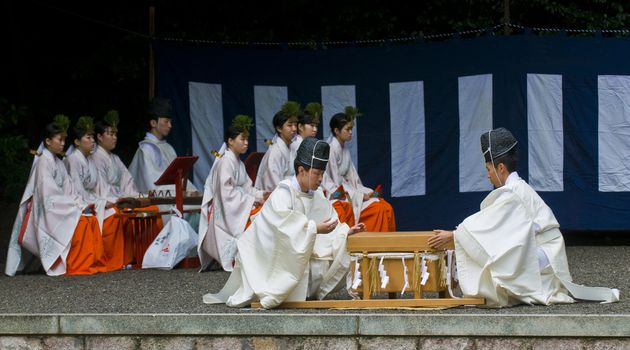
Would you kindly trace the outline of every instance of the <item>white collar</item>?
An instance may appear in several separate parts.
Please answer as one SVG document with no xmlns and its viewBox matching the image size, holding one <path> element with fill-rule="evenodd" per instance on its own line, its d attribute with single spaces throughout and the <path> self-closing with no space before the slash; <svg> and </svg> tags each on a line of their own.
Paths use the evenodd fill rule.
<svg viewBox="0 0 630 350">
<path fill-rule="evenodd" d="M 164 141 L 159 139 L 155 136 L 155 135 L 150 132 L 147 132 L 145 136 L 145 138 L 148 138 L 157 142 Z"/>
<path fill-rule="evenodd" d="M 291 179 L 291 186 L 299 193 L 305 195 L 312 196 L 314 193 L 314 191 L 310 190 L 307 192 L 303 192 L 301 188 L 297 179 L 297 176 L 292 176 Z"/>
<path fill-rule="evenodd" d="M 511 184 L 516 182 L 516 181 L 520 180 L 520 178 L 517 172 L 515 171 L 511 173 L 510 174 L 506 180 L 505 185 Z"/>
</svg>

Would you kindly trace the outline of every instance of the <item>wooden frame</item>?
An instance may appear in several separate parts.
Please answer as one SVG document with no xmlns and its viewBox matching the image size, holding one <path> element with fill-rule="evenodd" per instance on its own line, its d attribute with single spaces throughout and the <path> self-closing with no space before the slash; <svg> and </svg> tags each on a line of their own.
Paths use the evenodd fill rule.
<svg viewBox="0 0 630 350">
<path fill-rule="evenodd" d="M 436 250 L 428 246 L 427 240 L 435 234 L 431 231 L 420 231 L 418 232 L 369 232 L 356 234 L 348 237 L 347 249 L 350 254 L 359 258 L 355 262 L 360 264 L 362 284 L 360 291 L 363 299 L 355 300 L 324 300 L 302 301 L 287 301 L 281 304 L 278 308 L 311 308 L 315 309 L 330 308 L 361 308 L 446 307 L 464 305 L 485 305 L 485 298 L 462 298 L 446 297 L 450 295 L 448 287 L 444 283 L 440 261 L 445 259 L 445 254 L 443 250 Z M 423 287 L 418 281 L 408 290 L 413 292 L 413 299 L 392 299 L 393 293 L 400 290 L 400 277 L 403 273 L 402 264 L 394 261 L 388 264 L 387 271 L 391 273 L 390 280 L 391 286 L 384 288 L 372 288 L 372 284 L 379 281 L 372 281 L 374 274 L 370 267 L 370 260 L 380 253 L 399 253 L 408 257 L 405 261 L 408 271 L 411 264 L 411 273 L 416 275 L 414 260 L 422 256 L 439 255 L 438 260 L 427 262 L 427 266 L 430 272 L 428 281 Z M 390 299 L 372 299 L 372 292 L 386 292 L 390 294 Z M 439 298 L 423 298 L 423 292 L 438 292 Z M 256 302 L 250 305 L 254 308 L 262 308 L 261 304 Z M 451 250 L 455 249 L 452 242 L 444 248 Z M 442 282 L 438 282 L 438 277 Z"/>
</svg>

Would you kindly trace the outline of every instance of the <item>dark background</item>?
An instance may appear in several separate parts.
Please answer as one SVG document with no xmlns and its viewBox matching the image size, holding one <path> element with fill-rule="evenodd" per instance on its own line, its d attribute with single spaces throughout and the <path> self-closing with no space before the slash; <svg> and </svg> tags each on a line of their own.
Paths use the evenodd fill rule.
<svg viewBox="0 0 630 350">
<path fill-rule="evenodd" d="M 630 23 L 630 4 L 624 1 L 468 0 L 437 0 L 414 2 L 377 0 L 357 1 L 326 1 L 286 0 L 270 2 L 252 1 L 70 1 L 0 0 L 0 171 L 0 199 L 10 207 L 3 225 L 11 226 L 14 210 L 22 193 L 32 158 L 27 151 L 38 146 L 43 126 L 56 114 L 62 113 L 70 116 L 73 122 L 81 115 L 90 115 L 99 120 L 109 109 L 119 110 L 121 118 L 120 134 L 117 152 L 127 164 L 145 131 L 144 115 L 149 95 L 149 53 L 152 40 L 183 40 L 199 45 L 232 46 L 231 42 L 251 43 L 262 42 L 309 42 L 299 47 L 289 44 L 290 49 L 330 49 L 337 45 L 321 42 L 340 41 L 359 41 L 359 45 L 386 45 L 381 41 L 367 44 L 360 41 L 407 37 L 424 37 L 425 41 L 448 40 L 451 36 L 434 36 L 439 34 L 460 32 L 462 37 L 480 35 L 466 31 L 493 27 L 491 35 L 518 35 L 531 32 L 538 35 L 629 36 L 628 32 L 608 33 L 542 31 L 538 28 L 579 29 L 625 29 Z M 151 36 L 149 30 L 149 6 L 155 7 L 155 34 Z M 501 26 L 505 21 L 524 26 L 531 30 Z"/>
</svg>

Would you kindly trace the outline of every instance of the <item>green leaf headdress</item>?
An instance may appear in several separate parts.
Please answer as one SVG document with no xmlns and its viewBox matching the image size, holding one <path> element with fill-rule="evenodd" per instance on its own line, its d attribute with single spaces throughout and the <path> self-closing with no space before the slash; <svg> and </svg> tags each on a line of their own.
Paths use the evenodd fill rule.
<svg viewBox="0 0 630 350">
<path fill-rule="evenodd" d="M 55 116 L 52 123 L 62 131 L 62 133 L 67 134 L 68 129 L 70 124 L 70 120 L 68 116 L 61 114 L 59 114 Z"/>
<path fill-rule="evenodd" d="M 232 125 L 238 130 L 242 132 L 249 132 L 249 130 L 253 125 L 253 119 L 246 115 L 236 115 L 232 121 Z"/>
<path fill-rule="evenodd" d="M 323 112 L 323 108 L 321 104 L 316 102 L 312 102 L 307 104 L 304 110 L 305 114 L 307 114 L 310 116 L 311 122 L 320 124 L 319 123 Z"/>
<path fill-rule="evenodd" d="M 295 118 L 299 116 L 301 112 L 300 109 L 300 104 L 294 101 L 288 101 L 282 105 L 281 111 L 289 118 Z"/>
<path fill-rule="evenodd" d="M 344 110 L 344 112 L 348 117 L 349 121 L 352 122 L 358 117 L 362 116 L 363 114 L 359 112 L 357 108 L 353 106 L 346 106 Z"/>
<path fill-rule="evenodd" d="M 93 134 L 94 132 L 94 125 L 93 118 L 90 116 L 81 116 L 75 125 L 75 129 L 83 131 L 86 134 Z"/>
<path fill-rule="evenodd" d="M 111 110 L 106 113 L 106 114 L 104 118 L 105 123 L 106 123 L 111 127 L 112 131 L 113 132 L 117 132 L 117 126 L 119 122 L 119 114 L 117 110 Z"/>
</svg>

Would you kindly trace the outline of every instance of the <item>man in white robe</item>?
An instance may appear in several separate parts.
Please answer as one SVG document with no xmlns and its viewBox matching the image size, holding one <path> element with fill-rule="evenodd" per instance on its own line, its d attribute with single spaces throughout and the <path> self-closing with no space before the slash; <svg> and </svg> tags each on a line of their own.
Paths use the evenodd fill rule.
<svg viewBox="0 0 630 350">
<path fill-rule="evenodd" d="M 293 174 L 291 158 L 290 146 L 296 134 L 296 119 L 299 112 L 299 104 L 297 112 L 285 107 L 295 103 L 290 100 L 273 118 L 273 125 L 277 134 L 273 137 L 272 142 L 260 163 L 258 169 L 255 185 L 257 189 L 270 192 L 274 190 L 281 180 L 287 179 Z"/>
<path fill-rule="evenodd" d="M 542 199 L 515 171 L 518 159 L 516 146 L 517 141 L 507 129 L 499 128 L 483 134 L 481 140 L 489 179 L 496 189 L 482 201 L 480 211 L 465 219 L 454 232 L 437 230 L 435 235 L 429 242 L 435 249 L 454 239 L 459 283 L 464 296 L 485 298 L 487 307 L 501 307 L 524 303 L 535 304 L 573 303 L 573 298 L 607 302 L 619 301 L 619 291 L 615 289 L 590 287 L 574 284 L 569 271 L 564 242 L 558 223 L 551 210 Z"/>
<path fill-rule="evenodd" d="M 360 224 L 350 228 L 345 224 L 338 224 L 336 212 L 319 187 L 328 159 L 329 146 L 324 142 L 311 137 L 302 142 L 295 162 L 296 176 L 282 181 L 269 197 L 259 214 L 249 227 L 237 241 L 236 263 L 228 281 L 221 291 L 216 294 L 207 294 L 203 297 L 204 303 L 225 303 L 229 306 L 238 307 L 249 305 L 252 301 L 259 300 L 264 308 L 273 308 L 285 301 L 301 301 L 311 298 L 322 299 L 331 292 L 344 285 L 350 262 L 350 258 L 345 249 L 347 235 L 362 231 L 364 227 Z"/>
<path fill-rule="evenodd" d="M 154 183 L 164 172 L 177 155 L 174 149 L 166 140 L 167 137 L 172 127 L 171 121 L 172 111 L 170 100 L 163 98 L 155 98 L 151 103 L 149 110 L 149 115 L 150 131 L 146 133 L 145 139 L 141 141 L 129 167 L 129 171 L 133 178 L 138 189 L 142 193 L 147 193 L 150 191 L 158 191 L 157 196 L 172 197 L 176 196 L 174 184 L 168 185 L 156 186 Z M 194 230 L 198 230 L 199 220 L 199 213 L 191 213 L 184 216 Z M 197 190 L 190 180 L 187 180 L 186 192 L 197 192 Z M 168 211 L 171 205 L 159 205 L 161 211 Z M 194 206 L 184 206 L 184 209 L 199 209 L 199 206 Z M 165 225 L 170 216 L 165 215 L 163 217 Z M 167 190 L 170 194 L 167 196 Z"/>
<path fill-rule="evenodd" d="M 167 137 L 172 127 L 171 121 L 172 111 L 170 100 L 162 98 L 155 98 L 149 107 L 150 129 L 146 134 L 144 140 L 141 141 L 129 167 L 129 170 L 133 177 L 138 190 L 144 194 L 152 190 L 163 191 L 169 190 L 171 196 L 175 196 L 174 190 L 176 185 L 156 186 L 154 183 L 163 173 L 171 162 L 177 157 L 175 150 L 166 140 Z M 188 180 L 187 187 L 187 191 L 196 191 L 196 187 Z"/>
</svg>

